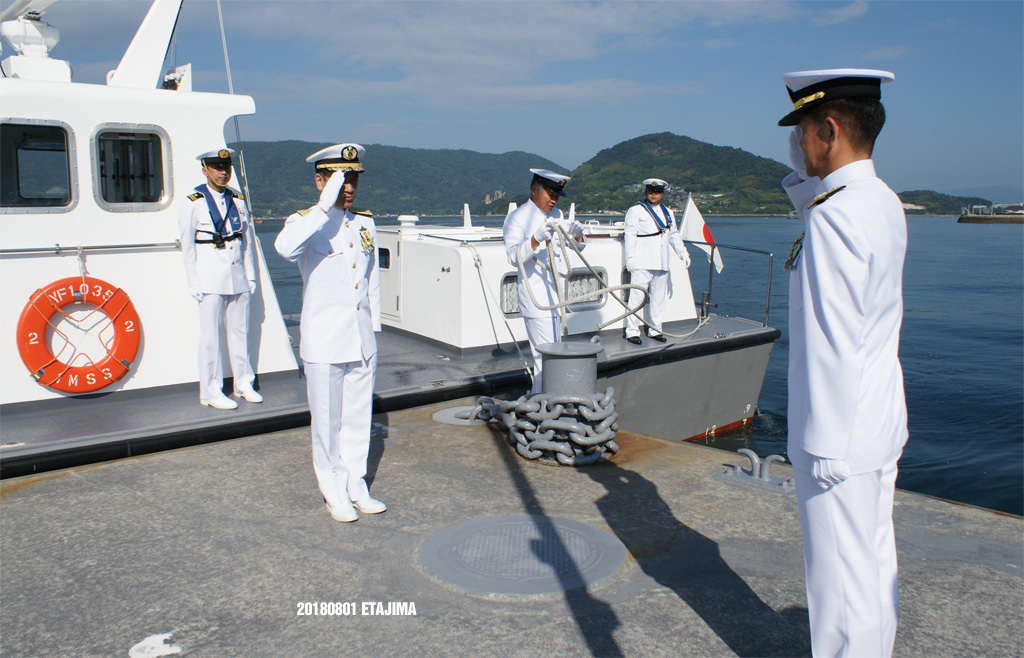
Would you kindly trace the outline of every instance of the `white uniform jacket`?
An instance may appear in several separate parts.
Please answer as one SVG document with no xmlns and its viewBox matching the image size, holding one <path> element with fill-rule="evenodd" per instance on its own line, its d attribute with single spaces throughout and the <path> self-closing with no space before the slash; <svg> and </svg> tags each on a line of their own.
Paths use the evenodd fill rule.
<svg viewBox="0 0 1024 658">
<path fill-rule="evenodd" d="M 642 205 L 638 204 L 630 208 L 625 215 L 624 246 L 626 268 L 631 271 L 640 270 L 667 271 L 670 267 L 669 246 L 686 262 L 688 256 L 679 233 L 673 212 L 661 203 L 653 209 L 660 214 L 663 207 L 668 211 L 670 222 L 668 230 L 662 231 L 648 211 Z"/>
<path fill-rule="evenodd" d="M 795 467 L 810 472 L 812 456 L 846 461 L 853 475 L 874 471 L 898 458 L 907 439 L 907 418 L 901 366 L 898 359 L 899 337 L 903 313 L 902 274 L 907 242 L 906 220 L 900 200 L 876 174 L 871 159 L 850 163 L 821 180 L 803 181 L 791 174 L 783 184 L 805 221 L 805 235 L 790 278 L 790 345 L 788 419 L 789 424 L 788 455 Z M 822 201 L 812 200 L 811 185 L 817 197 L 834 192 Z"/>
<path fill-rule="evenodd" d="M 542 306 L 552 306 L 558 303 L 554 282 L 544 263 L 548 262 L 548 252 L 545 243 L 541 243 L 537 251 L 533 251 L 531 238 L 541 226 L 556 219 L 567 226 L 561 210 L 554 208 L 551 213 L 546 214 L 530 200 L 515 210 L 506 217 L 503 227 L 503 238 L 508 261 L 517 271 L 519 307 L 523 317 L 548 317 L 558 314 L 558 309 L 544 310 L 534 306 L 527 285 Z M 556 237 L 552 242 L 554 263 L 560 273 L 567 273 L 567 266 L 564 262 Z M 524 280 L 518 266 L 521 259 L 527 276 Z M 585 240 L 576 246 L 581 249 L 587 244 Z"/>
<path fill-rule="evenodd" d="M 236 193 L 232 201 L 239 212 L 241 238 L 224 242 L 224 247 L 220 249 L 209 243 L 196 244 L 195 239 L 210 240 L 216 231 L 206 198 L 193 192 L 180 205 L 178 222 L 181 245 L 189 289 L 208 294 L 230 295 L 250 292 L 250 283 L 255 284 L 256 278 L 254 251 L 254 230 L 243 201 Z M 226 207 L 223 194 L 214 192 L 207 186 L 202 190 L 216 201 L 222 217 L 226 217 Z"/>
<path fill-rule="evenodd" d="M 300 328 L 300 356 L 307 363 L 344 363 L 367 359 L 376 354 L 375 331 L 381 331 L 380 306 L 380 286 L 375 223 L 369 214 L 355 213 L 332 207 L 327 214 L 316 206 L 288 217 L 275 242 L 275 248 L 283 258 L 298 263 L 304 283 Z"/>
</svg>

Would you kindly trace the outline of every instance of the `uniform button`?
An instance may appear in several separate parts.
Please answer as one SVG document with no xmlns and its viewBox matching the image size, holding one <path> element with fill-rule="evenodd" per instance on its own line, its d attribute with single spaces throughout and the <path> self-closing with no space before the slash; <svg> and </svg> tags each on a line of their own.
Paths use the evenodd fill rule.
<svg viewBox="0 0 1024 658">
<path fill-rule="evenodd" d="M 352 267 L 354 269 L 358 266 L 355 264 L 353 264 Z"/>
<path fill-rule="evenodd" d="M 354 247 L 354 243 L 351 243 L 350 241 L 349 247 L 352 248 Z"/>
<path fill-rule="evenodd" d="M 355 287 L 355 289 L 358 289 L 359 288 L 359 284 L 356 284 Z"/>
<path fill-rule="evenodd" d="M 357 310 L 360 310 L 361 306 L 360 308 L 360 305 L 357 305 Z"/>
</svg>

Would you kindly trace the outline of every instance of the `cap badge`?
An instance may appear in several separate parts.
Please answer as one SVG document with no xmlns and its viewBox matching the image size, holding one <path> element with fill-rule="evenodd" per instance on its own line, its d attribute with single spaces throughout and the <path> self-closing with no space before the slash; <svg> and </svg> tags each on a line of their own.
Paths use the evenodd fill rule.
<svg viewBox="0 0 1024 658">
<path fill-rule="evenodd" d="M 229 159 L 230 157 L 230 152 L 226 149 L 220 149 L 218 152 L 218 158 L 223 159 Z"/>
<path fill-rule="evenodd" d="M 357 149 L 352 146 L 348 146 L 341 151 L 341 155 L 344 160 L 349 161 L 353 161 L 357 159 L 358 153 Z"/>
<path fill-rule="evenodd" d="M 824 97 L 826 93 L 823 91 L 819 91 L 815 93 L 801 98 L 794 103 L 794 110 L 798 110 L 808 103 L 809 103 Z"/>
</svg>

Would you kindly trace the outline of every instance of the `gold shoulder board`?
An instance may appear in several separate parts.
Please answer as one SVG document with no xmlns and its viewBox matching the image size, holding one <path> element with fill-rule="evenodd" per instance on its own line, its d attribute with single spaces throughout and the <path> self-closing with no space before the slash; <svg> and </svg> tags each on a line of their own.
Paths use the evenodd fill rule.
<svg viewBox="0 0 1024 658">
<path fill-rule="evenodd" d="M 193 192 L 195 193 L 191 194 L 187 197 L 190 201 L 195 201 L 199 199 L 204 198 L 203 194 L 199 192 Z"/>
<path fill-rule="evenodd" d="M 832 189 L 831 190 L 816 197 L 808 207 L 810 209 L 822 203 L 846 187 L 847 186 L 843 185 Z"/>
<path fill-rule="evenodd" d="M 297 214 L 301 216 L 305 216 L 306 215 L 313 210 L 316 206 L 313 206 L 306 209 L 304 209 L 297 211 Z"/>
<path fill-rule="evenodd" d="M 367 209 L 355 208 L 350 208 L 350 211 L 354 214 L 370 217 L 373 217 L 373 212 Z"/>
</svg>

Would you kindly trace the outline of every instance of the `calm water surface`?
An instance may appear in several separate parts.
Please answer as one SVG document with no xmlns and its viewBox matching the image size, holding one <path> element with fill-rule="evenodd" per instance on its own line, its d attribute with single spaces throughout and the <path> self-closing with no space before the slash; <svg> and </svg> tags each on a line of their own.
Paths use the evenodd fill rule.
<svg viewBox="0 0 1024 658">
<path fill-rule="evenodd" d="M 909 243 L 904 278 L 904 315 L 900 355 L 905 377 L 910 437 L 900 464 L 899 488 L 1024 515 L 1024 226 L 959 224 L 953 218 L 913 217 L 908 220 Z M 772 352 L 754 423 L 746 430 L 707 441 L 708 445 L 732 451 L 747 446 L 762 456 L 786 453 L 786 368 L 789 347 L 787 326 L 789 274 L 781 268 L 790 245 L 803 228 L 798 219 L 708 217 L 707 222 L 718 243 L 774 252 L 769 323 L 783 331 Z M 714 275 L 711 293 L 717 312 L 764 320 L 768 266 L 765 256 L 725 250 L 723 273 Z M 271 245 L 283 222 L 272 219 L 257 227 L 283 312 L 298 313 L 301 306 L 301 278 L 295 266 L 280 259 Z M 691 282 L 696 296 L 708 288 L 707 258 L 692 246 Z M 461 218 L 424 218 L 423 223 L 461 224 Z M 482 218 L 478 224 L 501 226 L 501 218 Z M 393 218 L 377 218 L 380 225 L 396 223 Z"/>
</svg>

